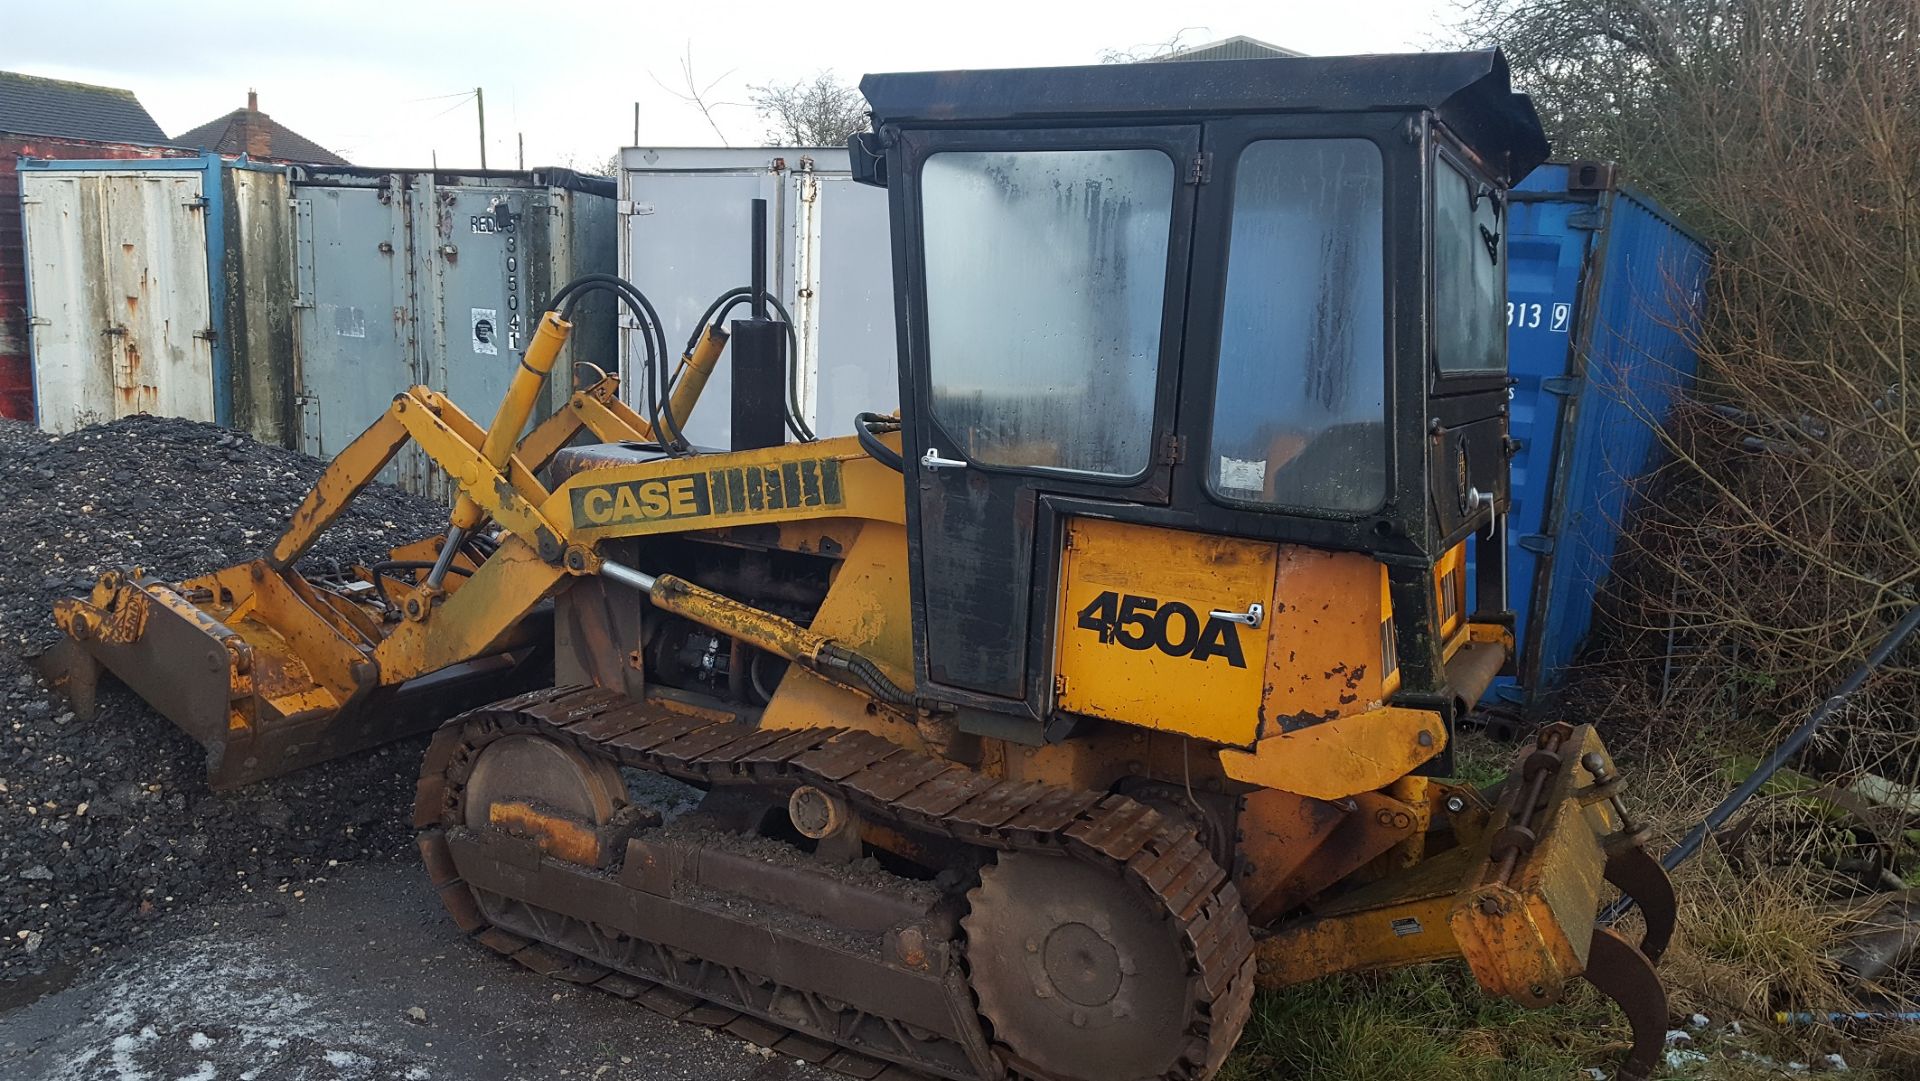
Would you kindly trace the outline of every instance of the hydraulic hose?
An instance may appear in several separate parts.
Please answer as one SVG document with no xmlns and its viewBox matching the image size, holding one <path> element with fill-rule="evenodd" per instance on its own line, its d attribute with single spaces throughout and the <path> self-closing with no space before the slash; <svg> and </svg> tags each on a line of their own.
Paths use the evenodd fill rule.
<svg viewBox="0 0 1920 1081">
<path fill-rule="evenodd" d="M 919 702 L 917 695 L 898 686 L 868 658 L 829 641 L 817 654 L 813 664 L 808 666 L 817 671 L 837 671 L 852 675 L 877 698 L 890 704 L 913 709 Z"/>
<path fill-rule="evenodd" d="M 872 660 L 791 621 L 671 575 L 653 575 L 604 559 L 599 568 L 600 575 L 645 593 L 656 607 L 680 616 L 867 693 L 879 701 L 905 708 L 916 708 L 920 701 L 917 695 L 893 682 Z"/>
<path fill-rule="evenodd" d="M 786 325 L 789 347 L 785 411 L 785 425 L 799 442 L 812 442 L 818 438 L 801 417 L 798 392 L 798 357 L 797 334 L 792 317 L 778 298 L 770 294 L 765 298 Z M 706 327 L 722 327 L 734 308 L 752 301 L 754 292 L 748 287 L 738 287 L 723 293 L 713 301 L 695 324 L 682 358 L 693 353 Z"/>
<path fill-rule="evenodd" d="M 645 403 L 656 437 L 670 456 L 684 454 L 688 446 L 676 417 L 662 411 L 671 377 L 667 369 L 667 347 L 663 329 L 657 311 L 646 296 L 629 281 L 612 274 L 596 273 L 581 276 L 563 286 L 550 301 L 550 306 L 559 306 L 563 316 L 569 315 L 584 296 L 595 291 L 610 291 L 635 316 L 645 353 L 644 368 Z"/>
<path fill-rule="evenodd" d="M 573 280 L 557 291 L 541 319 L 482 442 L 481 455 L 495 470 L 504 470 L 527 424 L 541 390 L 573 328 L 569 318 L 582 296 L 594 291 L 611 291 L 636 314 L 643 324 L 643 335 L 650 358 L 665 354 L 664 338 L 651 302 L 630 283 L 612 274 L 589 274 Z M 446 536 L 424 584 L 438 589 L 468 537 L 484 520 L 485 511 L 472 497 L 462 494 L 455 502 Z"/>
<path fill-rule="evenodd" d="M 903 457 L 876 437 L 879 430 L 899 430 L 900 424 L 899 419 L 869 412 L 863 412 L 856 415 L 854 423 L 855 435 L 862 448 L 873 458 L 897 472 L 904 473 Z"/>
</svg>

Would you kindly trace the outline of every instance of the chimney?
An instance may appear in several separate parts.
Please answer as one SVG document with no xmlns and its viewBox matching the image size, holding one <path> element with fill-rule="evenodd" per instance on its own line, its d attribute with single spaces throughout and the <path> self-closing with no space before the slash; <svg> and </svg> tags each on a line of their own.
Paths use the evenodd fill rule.
<svg viewBox="0 0 1920 1081">
<path fill-rule="evenodd" d="M 248 93 L 247 110 L 240 119 L 241 133 L 241 144 L 249 157 L 257 159 L 271 158 L 271 130 L 264 115 L 258 111 L 257 91 L 250 89 Z"/>
</svg>

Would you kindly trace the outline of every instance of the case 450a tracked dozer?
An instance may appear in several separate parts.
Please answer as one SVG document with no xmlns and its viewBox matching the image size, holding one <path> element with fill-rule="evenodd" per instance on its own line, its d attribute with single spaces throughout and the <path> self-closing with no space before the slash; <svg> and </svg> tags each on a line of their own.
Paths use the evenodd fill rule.
<svg viewBox="0 0 1920 1081">
<path fill-rule="evenodd" d="M 208 745 L 215 783 L 236 784 L 438 722 L 418 783 L 416 822 L 427 871 L 452 917 L 482 943 L 529 965 L 858 1075 L 1078 1080 L 1207 1078 L 1235 1045 L 1255 990 L 1333 973 L 1463 957 L 1485 989 L 1532 1007 L 1555 1003 L 1583 975 L 1622 1004 L 1634 1030 L 1623 1078 L 1647 1075 L 1667 1021 L 1655 966 L 1674 923 L 1671 891 L 1622 806 L 1620 777 L 1592 729 L 1550 724 L 1493 790 L 1446 780 L 1454 723 L 1512 658 L 1500 531 L 1508 496 L 1503 264 L 1506 190 L 1547 152 L 1534 112 L 1493 52 L 868 76 L 874 128 L 851 142 L 857 175 L 890 197 L 903 411 L 859 416 L 853 436 L 787 442 L 780 433 L 786 327 L 768 318 L 733 323 L 734 450 L 697 451 L 678 436 L 729 336 L 710 311 L 671 381 L 652 307 L 617 278 L 575 282 L 543 317 L 507 398 L 485 431 L 442 396 L 416 386 L 334 461 L 268 555 L 180 584 L 112 573 L 56 613 L 77 644 Z M 298 557 L 409 439 L 459 484 L 450 530 L 344 576 L 302 577 Z M 580 294 L 609 289 L 635 311 L 652 351 L 643 410 L 629 408 L 606 377 L 525 431 Z M 1609 884 L 1635 895 L 1648 921 L 1638 943 L 1594 923 Z M 649 774 L 702 792 L 694 811 L 662 816 Z"/>
</svg>

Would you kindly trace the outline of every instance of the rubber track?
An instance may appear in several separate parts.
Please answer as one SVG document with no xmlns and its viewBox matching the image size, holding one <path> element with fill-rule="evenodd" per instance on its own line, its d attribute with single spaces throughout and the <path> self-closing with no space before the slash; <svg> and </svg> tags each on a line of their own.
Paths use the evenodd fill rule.
<svg viewBox="0 0 1920 1081">
<path fill-rule="evenodd" d="M 578 982 L 597 984 L 681 1018 L 726 1028 L 763 1045 L 784 1031 L 710 1003 L 695 1005 L 677 992 L 650 995 L 642 982 L 487 925 L 470 890 L 453 869 L 443 830 L 461 824 L 463 781 L 484 744 L 511 733 L 540 734 L 630 767 L 713 785 L 808 783 L 840 795 L 870 818 L 1001 851 L 1050 851 L 1117 868 L 1147 904 L 1164 908 L 1181 932 L 1189 966 L 1189 984 L 1197 1002 L 1184 1049 L 1165 1081 L 1193 1081 L 1213 1075 L 1237 1040 L 1250 1014 L 1254 978 L 1253 941 L 1236 888 L 1190 829 L 1127 797 L 995 779 L 959 765 L 908 750 L 869 732 L 836 728 L 761 730 L 730 720 L 709 720 L 593 687 L 563 687 L 529 693 L 454 717 L 436 732 L 423 761 L 414 811 L 423 857 L 443 901 L 458 923 L 482 942 L 540 971 Z M 874 1077 L 876 1063 L 855 1054 L 822 1062 L 861 1077 Z M 1059 1080 L 1021 1070 L 1041 1081 Z"/>
</svg>

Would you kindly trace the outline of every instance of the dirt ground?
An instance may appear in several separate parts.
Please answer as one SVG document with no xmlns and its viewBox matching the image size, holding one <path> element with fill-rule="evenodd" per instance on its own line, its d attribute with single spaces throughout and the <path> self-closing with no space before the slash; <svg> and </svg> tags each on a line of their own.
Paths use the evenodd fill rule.
<svg viewBox="0 0 1920 1081">
<path fill-rule="evenodd" d="M 677 1024 L 600 992 L 545 980 L 464 940 L 428 889 L 413 846 L 410 812 L 423 739 L 410 739 L 225 794 L 208 790 L 202 749 L 122 686 L 104 684 L 98 717 L 78 719 L 26 662 L 57 635 L 50 611 L 55 597 L 82 592 L 107 567 L 142 566 L 161 579 L 202 573 L 261 553 L 321 471 L 323 463 L 210 425 L 137 416 L 59 438 L 0 420 L 0 1079 L 7 1081 L 489 1081 L 540 1077 L 722 1081 L 824 1077 L 803 1064 L 695 1026 Z M 304 567 L 363 559 L 443 528 L 446 508 L 376 485 L 358 499 Z"/>
<path fill-rule="evenodd" d="M 249 898 L 166 916 L 140 941 L 73 972 L 55 972 L 34 990 L 71 978 L 74 982 L 0 1014 L 0 1077 L 21 1081 L 514 1081 L 527 1078 L 583 1078 L 603 1081 L 824 1081 L 830 1075 L 706 1028 L 673 1022 L 605 993 L 539 977 L 465 940 L 434 900 L 418 867 L 406 860 L 361 864 L 271 900 Z"/>
</svg>

